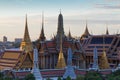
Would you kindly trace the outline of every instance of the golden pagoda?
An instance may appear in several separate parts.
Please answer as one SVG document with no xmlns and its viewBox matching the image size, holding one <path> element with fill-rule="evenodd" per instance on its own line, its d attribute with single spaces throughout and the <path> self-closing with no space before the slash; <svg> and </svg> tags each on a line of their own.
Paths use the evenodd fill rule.
<svg viewBox="0 0 120 80">
<path fill-rule="evenodd" d="M 20 50 L 16 49 L 11 49 L 5 50 L 5 51 L 1 57 L 0 60 L 0 65 L 1 63 L 0 68 L 0 70 L 7 69 L 18 69 L 16 70 L 21 69 L 31 69 L 33 66 L 33 57 L 32 59 L 33 51 L 32 43 L 29 36 L 29 35 L 27 23 L 27 16 L 26 16 L 25 31 L 23 41 L 21 43 Z"/>
<path fill-rule="evenodd" d="M 28 28 L 27 20 L 27 16 L 26 14 L 26 19 L 25 28 L 24 37 L 22 41 L 20 46 L 20 50 L 25 51 L 25 53 L 28 53 L 33 51 L 33 48 L 32 43 L 30 39 Z M 33 58 L 32 54 L 29 54 L 31 59 L 33 59 L 32 56 Z"/>
<path fill-rule="evenodd" d="M 106 54 L 106 52 L 104 50 L 103 52 L 100 59 L 100 69 L 109 69 L 110 68 Z"/>
<path fill-rule="evenodd" d="M 60 52 L 58 58 L 58 60 L 56 68 L 60 69 L 61 68 L 65 68 L 66 66 L 66 65 L 63 53 L 62 48 L 62 32 L 60 35 Z"/>
<path fill-rule="evenodd" d="M 27 52 L 34 50 L 33 49 L 31 41 L 29 35 L 28 27 L 27 20 L 27 16 L 26 14 L 26 19 L 25 28 L 24 37 L 21 44 L 20 48 L 21 50 L 25 50 Z"/>
<path fill-rule="evenodd" d="M 109 69 L 110 67 L 108 62 L 108 58 L 107 58 L 104 45 L 103 46 L 103 52 L 100 59 L 100 69 Z M 103 44 L 105 44 L 104 35 L 103 37 Z"/>
<path fill-rule="evenodd" d="M 17 68 L 32 68 L 33 64 L 33 48 L 32 43 L 30 39 L 28 28 L 27 19 L 27 14 L 26 17 L 25 28 L 24 37 L 21 43 L 20 50 L 24 51 L 23 52 L 23 57 L 22 55 L 19 59 L 19 63 L 16 65 L 18 65 Z"/>
</svg>

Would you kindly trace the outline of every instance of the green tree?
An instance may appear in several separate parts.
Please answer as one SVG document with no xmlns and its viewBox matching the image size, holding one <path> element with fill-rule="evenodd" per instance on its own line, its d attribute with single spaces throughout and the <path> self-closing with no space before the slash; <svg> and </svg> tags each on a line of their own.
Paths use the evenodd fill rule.
<svg viewBox="0 0 120 80">
<path fill-rule="evenodd" d="M 77 80 L 84 80 L 84 76 L 78 75 L 76 79 Z"/>
<path fill-rule="evenodd" d="M 13 80 L 13 79 L 7 76 L 8 77 L 6 77 L 2 80 Z"/>
<path fill-rule="evenodd" d="M 57 80 L 61 80 L 61 76 L 60 78 L 59 76 Z"/>
<path fill-rule="evenodd" d="M 120 74 L 119 76 L 115 76 L 114 79 L 115 80 L 120 80 Z"/>
<path fill-rule="evenodd" d="M 113 73 L 114 76 L 118 76 L 119 75 L 120 77 L 120 70 L 118 70 L 114 72 Z"/>
<path fill-rule="evenodd" d="M 35 80 L 35 78 L 33 74 L 31 73 L 25 76 L 25 80 Z"/>
<path fill-rule="evenodd" d="M 4 76 L 0 71 L 0 80 L 3 80 L 3 76 Z"/>
<path fill-rule="evenodd" d="M 108 74 L 106 79 L 109 80 L 114 80 L 114 75 L 113 74 L 109 74 L 109 76 Z"/>
<path fill-rule="evenodd" d="M 103 80 L 101 76 L 98 72 L 90 71 L 85 75 L 85 80 Z"/>
<path fill-rule="evenodd" d="M 118 70 L 116 71 L 111 74 L 107 75 L 107 80 L 120 80 L 120 70 Z"/>
<path fill-rule="evenodd" d="M 19 78 L 15 78 L 15 80 L 19 80 Z"/>
<path fill-rule="evenodd" d="M 69 76 L 65 79 L 67 80 L 71 80 L 70 76 Z"/>
</svg>

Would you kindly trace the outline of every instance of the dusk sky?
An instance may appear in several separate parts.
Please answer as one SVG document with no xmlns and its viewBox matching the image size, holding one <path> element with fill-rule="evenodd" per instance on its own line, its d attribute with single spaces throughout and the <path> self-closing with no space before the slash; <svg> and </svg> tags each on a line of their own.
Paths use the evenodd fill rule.
<svg viewBox="0 0 120 80">
<path fill-rule="evenodd" d="M 120 33 L 120 0 L 0 0 L 0 40 L 2 40 L 3 36 L 7 36 L 8 38 L 8 40 L 12 41 L 16 38 L 23 38 L 24 31 L 25 25 L 25 16 L 27 13 L 28 17 L 28 26 L 31 39 L 31 40 L 35 40 L 38 39 L 40 33 L 42 16 L 41 17 L 43 10 L 44 12 L 44 20 L 45 18 L 44 25 L 45 34 L 48 40 L 49 39 L 54 35 L 52 34 L 56 34 L 57 30 L 57 22 L 58 16 L 60 12 L 60 8 L 63 15 L 64 23 L 64 27 L 65 33 L 67 36 L 69 29 L 71 30 L 71 34 L 75 37 L 80 37 L 82 33 L 83 33 L 85 29 L 86 21 L 87 20 L 89 32 L 92 34 L 98 35 L 99 34 L 104 34 L 106 30 L 106 26 L 108 27 L 110 35 L 111 34 L 113 34 Z"/>
</svg>

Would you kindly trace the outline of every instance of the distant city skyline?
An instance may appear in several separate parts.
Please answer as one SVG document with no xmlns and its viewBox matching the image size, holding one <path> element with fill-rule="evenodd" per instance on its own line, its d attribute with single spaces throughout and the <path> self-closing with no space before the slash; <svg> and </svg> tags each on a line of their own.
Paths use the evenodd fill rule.
<svg viewBox="0 0 120 80">
<path fill-rule="evenodd" d="M 73 35 L 74 38 L 75 36 L 80 37 L 84 31 L 86 26 L 86 20 L 87 20 L 89 32 L 92 34 L 105 34 L 106 28 L 108 27 L 110 34 L 114 34 L 119 33 L 120 27 L 120 0 L 0 0 L 0 29 L 0 41 L 4 40 L 3 39 L 3 35 L 7 37 L 9 41 L 14 41 L 15 38 L 23 38 L 24 31 L 25 25 L 25 16 L 27 13 L 28 17 L 28 23 L 29 33 L 32 41 L 33 41 L 39 38 L 41 27 L 42 13 L 44 10 L 44 15 L 45 19 L 44 24 L 45 35 L 47 39 L 50 39 L 53 34 L 56 34 L 57 30 L 57 24 L 58 16 L 60 12 L 60 8 L 63 15 L 64 22 L 64 26 L 65 34 L 67 35 L 70 29 L 72 35 Z"/>
</svg>

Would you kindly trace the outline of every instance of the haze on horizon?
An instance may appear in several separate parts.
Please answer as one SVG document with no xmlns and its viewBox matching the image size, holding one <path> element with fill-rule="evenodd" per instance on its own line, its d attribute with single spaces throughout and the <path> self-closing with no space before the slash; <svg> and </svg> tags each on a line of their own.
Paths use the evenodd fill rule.
<svg viewBox="0 0 120 80">
<path fill-rule="evenodd" d="M 86 21 L 87 19 L 88 27 L 88 28 L 91 34 L 95 34 L 96 35 L 105 33 L 107 27 L 108 27 L 110 34 L 114 34 L 119 33 L 120 28 L 120 0 L 0 0 L 0 29 L 0 40 L 2 40 L 3 36 L 7 36 L 8 38 L 8 40 L 12 41 L 16 38 L 23 38 L 24 31 L 25 25 L 25 16 L 27 13 L 28 17 L 28 24 L 29 32 L 31 39 L 31 40 L 35 40 L 39 38 L 41 27 L 42 13 L 44 10 L 44 20 L 45 18 L 44 25 L 45 34 L 48 40 L 49 39 L 54 35 L 52 34 L 56 34 L 57 30 L 57 22 L 58 16 L 60 12 L 60 8 L 63 15 L 64 22 L 64 26 L 65 34 L 67 35 L 70 29 L 72 36 L 76 37 L 74 36 L 80 37 L 82 33 L 83 33 L 86 26 Z"/>
</svg>

